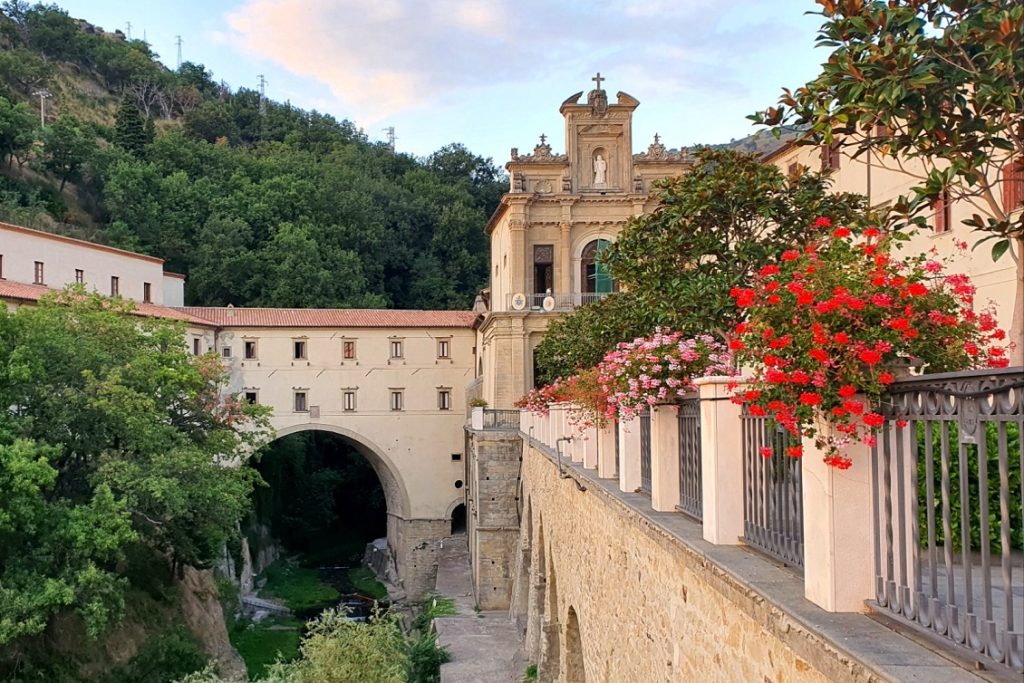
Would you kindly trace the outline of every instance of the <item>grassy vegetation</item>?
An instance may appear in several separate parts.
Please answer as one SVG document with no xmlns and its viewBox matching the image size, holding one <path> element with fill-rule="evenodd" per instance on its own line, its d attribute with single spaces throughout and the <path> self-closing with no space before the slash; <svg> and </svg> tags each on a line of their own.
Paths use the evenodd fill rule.
<svg viewBox="0 0 1024 683">
<path fill-rule="evenodd" d="M 264 674 L 267 667 L 275 662 L 279 658 L 283 661 L 292 661 L 298 657 L 303 623 L 299 620 L 287 618 L 269 618 L 257 624 L 246 621 L 235 622 L 229 633 L 231 642 L 244 661 L 250 678 L 255 679 Z"/>
<path fill-rule="evenodd" d="M 261 592 L 265 595 L 275 597 L 283 601 L 288 608 L 294 611 L 302 611 L 329 606 L 339 599 L 340 595 L 334 588 L 322 582 L 317 570 L 295 565 L 284 558 L 270 565 L 263 574 L 267 581 Z"/>
<path fill-rule="evenodd" d="M 534 683 L 538 678 L 538 666 L 535 664 L 529 664 L 526 669 L 524 675 L 523 679 L 523 683 Z"/>
<path fill-rule="evenodd" d="M 372 571 L 366 567 L 360 566 L 349 570 L 348 575 L 348 579 L 352 586 L 354 592 L 367 597 L 380 601 L 387 599 L 388 595 L 387 590 L 383 584 L 377 580 Z"/>
</svg>

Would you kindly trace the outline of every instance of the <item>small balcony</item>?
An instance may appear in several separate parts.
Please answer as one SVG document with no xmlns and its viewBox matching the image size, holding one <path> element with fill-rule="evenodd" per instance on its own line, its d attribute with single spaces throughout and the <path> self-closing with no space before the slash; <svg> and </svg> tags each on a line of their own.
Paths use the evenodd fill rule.
<svg viewBox="0 0 1024 683">
<path fill-rule="evenodd" d="M 548 293 L 526 294 L 507 294 L 505 311 L 545 313 L 555 313 L 569 311 L 586 304 L 592 303 L 608 295 L 611 292 L 590 293 Z"/>
</svg>

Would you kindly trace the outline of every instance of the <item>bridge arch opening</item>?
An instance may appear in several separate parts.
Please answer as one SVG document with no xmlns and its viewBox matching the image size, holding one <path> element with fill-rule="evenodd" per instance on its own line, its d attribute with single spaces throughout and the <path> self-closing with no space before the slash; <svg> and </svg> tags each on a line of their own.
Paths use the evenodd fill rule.
<svg viewBox="0 0 1024 683">
<path fill-rule="evenodd" d="M 405 518 L 408 508 L 408 497 L 399 473 L 383 452 L 367 439 L 345 428 L 331 425 L 305 424 L 279 429 L 274 441 L 262 449 L 254 465 L 268 485 L 257 490 L 253 515 L 260 526 L 268 528 L 278 547 L 309 565 L 359 565 L 367 544 L 377 538 L 386 537 L 394 548 L 394 518 Z"/>
</svg>

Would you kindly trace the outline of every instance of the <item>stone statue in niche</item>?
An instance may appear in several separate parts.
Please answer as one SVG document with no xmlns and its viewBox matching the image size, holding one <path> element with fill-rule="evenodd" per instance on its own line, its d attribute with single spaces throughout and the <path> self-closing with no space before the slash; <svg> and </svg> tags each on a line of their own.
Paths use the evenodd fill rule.
<svg viewBox="0 0 1024 683">
<path fill-rule="evenodd" d="M 603 158 L 601 154 L 597 154 L 594 161 L 594 185 L 602 185 L 606 184 L 606 179 L 607 163 Z"/>
</svg>

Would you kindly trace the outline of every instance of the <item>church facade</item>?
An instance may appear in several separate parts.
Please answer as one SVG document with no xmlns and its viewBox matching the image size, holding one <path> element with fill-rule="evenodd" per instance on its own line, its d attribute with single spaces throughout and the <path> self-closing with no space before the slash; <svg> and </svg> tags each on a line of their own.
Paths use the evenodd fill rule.
<svg viewBox="0 0 1024 683">
<path fill-rule="evenodd" d="M 483 298 L 483 319 L 478 328 L 479 374 L 483 377 L 482 396 L 492 408 L 508 408 L 534 384 L 534 351 L 552 318 L 613 291 L 616 286 L 596 258 L 613 241 L 631 218 L 652 211 L 657 203 L 648 196 L 654 181 L 684 173 L 691 163 L 685 150 L 667 149 L 656 135 L 646 152 L 633 154 L 632 120 L 640 101 L 621 91 L 611 103 L 598 73 L 596 84 L 582 103 L 583 91 L 566 98 L 559 110 L 564 120 L 565 153 L 555 153 L 543 135 L 530 154 L 521 154 L 513 147 L 507 167 L 511 186 L 485 228 L 491 243 L 490 285 Z"/>
</svg>

